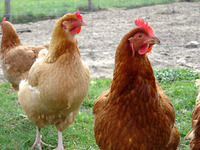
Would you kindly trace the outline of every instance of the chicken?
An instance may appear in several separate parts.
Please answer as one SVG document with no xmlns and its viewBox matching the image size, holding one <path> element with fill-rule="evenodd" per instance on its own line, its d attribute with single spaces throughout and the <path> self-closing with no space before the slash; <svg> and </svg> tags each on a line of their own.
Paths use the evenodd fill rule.
<svg viewBox="0 0 200 150">
<path fill-rule="evenodd" d="M 18 91 L 19 87 L 19 84 L 22 79 L 27 79 L 28 75 L 28 72 L 32 65 L 35 61 L 37 57 L 39 51 L 42 49 L 48 48 L 48 44 L 47 44 L 43 46 L 23 46 L 19 38 L 15 29 L 11 23 L 7 21 L 5 21 L 5 17 L 1 24 L 2 37 L 1 46 L 1 63 L 4 75 L 7 80 L 11 83 L 14 90 Z"/>
<path fill-rule="evenodd" d="M 189 132 L 185 137 L 185 139 L 191 138 L 190 145 L 191 150 L 199 150 L 200 148 L 200 132 L 199 128 L 200 122 L 200 87 L 199 88 L 198 92 L 199 90 L 199 92 L 197 97 L 195 106 L 193 110 L 192 117 L 192 128 Z M 196 80 L 196 85 L 199 86 L 200 86 L 200 84 L 200 80 Z"/>
<path fill-rule="evenodd" d="M 89 87 L 90 79 L 89 68 L 81 62 L 81 57 L 80 52 L 77 43 L 76 35 L 80 32 L 82 26 L 87 25 L 83 20 L 78 10 L 77 12 L 71 14 L 67 14 L 62 17 L 56 22 L 50 43 L 49 50 L 45 57 L 45 52 L 41 52 L 41 57 L 38 58 L 31 68 L 29 72 L 28 81 L 21 81 L 18 94 L 20 104 L 23 109 L 27 115 L 28 119 L 37 126 L 37 131 L 35 143 L 33 144 L 32 148 L 37 147 L 41 148 L 43 143 L 41 139 L 40 132 L 40 128 L 43 128 L 48 125 L 55 125 L 58 132 L 58 143 L 57 150 L 64 149 L 62 138 L 62 131 L 66 129 L 70 125 L 73 123 L 81 105 L 83 100 L 87 94 Z"/>
<path fill-rule="evenodd" d="M 115 56 L 115 66 L 112 79 L 109 90 L 102 93 L 97 99 L 94 104 L 93 110 L 94 118 L 94 129 L 96 142 L 101 150 L 174 150 L 177 148 L 179 141 L 179 132 L 174 124 L 175 120 L 175 114 L 173 106 L 160 87 L 154 75 L 153 70 L 149 61 L 146 53 L 150 52 L 154 44 L 159 44 L 160 42 L 153 32 L 152 28 L 142 19 L 136 19 L 135 24 L 139 27 L 133 29 L 122 38 L 117 48 Z"/>
</svg>

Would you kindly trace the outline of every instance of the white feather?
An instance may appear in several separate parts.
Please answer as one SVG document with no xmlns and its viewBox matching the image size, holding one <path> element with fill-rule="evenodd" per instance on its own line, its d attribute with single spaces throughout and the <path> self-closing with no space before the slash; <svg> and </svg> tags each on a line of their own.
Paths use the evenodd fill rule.
<svg viewBox="0 0 200 150">
<path fill-rule="evenodd" d="M 40 91 L 35 87 L 31 87 L 33 86 L 29 85 L 28 88 L 38 94 L 40 94 Z"/>
<path fill-rule="evenodd" d="M 20 84 L 19 85 L 19 90 L 26 84 L 26 80 L 21 80 Z"/>
<path fill-rule="evenodd" d="M 48 51 L 47 49 L 43 49 L 39 51 L 41 52 L 38 53 L 38 58 L 45 57 L 47 55 Z"/>
<path fill-rule="evenodd" d="M 193 139 L 195 136 L 194 132 L 196 131 L 194 130 L 189 134 L 188 139 Z"/>
</svg>

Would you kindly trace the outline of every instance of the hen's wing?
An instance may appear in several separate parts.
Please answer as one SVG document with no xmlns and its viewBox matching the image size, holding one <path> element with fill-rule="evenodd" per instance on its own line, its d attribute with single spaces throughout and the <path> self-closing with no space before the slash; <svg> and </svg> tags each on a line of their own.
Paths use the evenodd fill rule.
<svg viewBox="0 0 200 150">
<path fill-rule="evenodd" d="M 172 126 L 172 128 L 175 122 L 175 115 L 174 108 L 171 102 L 167 96 L 165 94 L 159 84 L 157 80 L 156 79 L 156 84 L 158 92 L 159 93 L 162 104 L 163 108 L 164 107 L 166 114 L 169 118 L 171 120 Z"/>
<path fill-rule="evenodd" d="M 18 72 L 22 73 L 28 71 L 36 59 L 37 55 L 31 50 L 25 49 L 23 47 L 20 47 L 16 48 L 8 52 L 5 56 L 3 62 L 7 67 L 7 69 L 11 71 Z"/>
<path fill-rule="evenodd" d="M 48 52 L 48 50 L 46 49 L 41 50 L 38 54 L 38 57 L 36 63 L 35 61 L 31 68 L 29 72 L 28 78 L 29 84 L 30 85 L 33 87 L 37 86 L 38 84 L 38 80 L 40 76 L 42 69 L 43 71 L 43 66 L 45 69 L 45 63 L 44 65 L 43 61 Z"/>
<path fill-rule="evenodd" d="M 104 107 L 106 101 L 110 92 L 110 90 L 106 90 L 108 91 L 103 92 L 97 99 L 94 104 L 93 111 L 94 117 L 96 113 L 97 114 L 99 111 L 99 109 L 100 111 L 102 107 Z"/>
<path fill-rule="evenodd" d="M 38 46 L 19 46 L 15 48 L 8 51 L 4 57 L 3 63 L 5 64 L 10 71 L 13 70 L 14 72 L 18 72 L 22 73 L 28 71 L 29 71 L 30 68 L 35 61 L 37 57 L 40 50 L 45 48 L 46 47 Z"/>
<path fill-rule="evenodd" d="M 174 108 L 171 102 L 167 96 L 165 94 L 159 84 L 157 80 L 156 79 L 156 83 L 157 89 L 159 93 L 161 99 L 162 105 L 163 106 L 167 116 L 168 116 L 171 121 L 171 133 L 169 141 L 167 145 L 167 149 L 169 150 L 173 150 L 177 149 L 179 142 L 180 138 L 179 136 L 179 132 L 175 124 L 175 115 Z"/>
<path fill-rule="evenodd" d="M 165 149 L 170 150 L 176 150 L 178 146 L 180 138 L 179 136 L 179 132 L 175 124 L 174 125 L 171 131 L 170 139 L 167 145 L 167 148 Z"/>
</svg>

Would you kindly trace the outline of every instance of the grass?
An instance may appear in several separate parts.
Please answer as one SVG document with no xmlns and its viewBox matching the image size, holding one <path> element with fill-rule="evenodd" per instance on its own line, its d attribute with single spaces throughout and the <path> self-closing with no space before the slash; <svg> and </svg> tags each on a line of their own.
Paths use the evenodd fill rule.
<svg viewBox="0 0 200 150">
<path fill-rule="evenodd" d="M 174 105 L 176 116 L 176 124 L 180 134 L 181 139 L 179 146 L 179 150 L 189 150 L 189 140 L 183 140 L 184 137 L 188 132 L 191 128 L 191 116 L 197 94 L 197 88 L 195 85 L 195 79 L 200 78 L 200 75 L 191 71 L 187 70 L 179 69 L 175 70 L 167 69 L 160 70 L 155 70 L 155 75 L 159 81 L 161 86 L 166 94 L 170 99 Z M 0 101 L 1 105 L 0 110 L 0 146 L 2 150 L 9 149 L 16 149 L 25 150 L 30 148 L 34 141 L 36 132 L 35 125 L 31 123 L 25 118 L 23 116 L 25 114 L 17 102 L 17 95 L 11 88 L 9 83 L 0 84 Z M 93 105 L 95 100 L 101 93 L 109 88 L 110 79 L 101 79 L 97 80 L 91 80 L 90 87 L 88 94 L 83 103 L 80 111 L 77 116 L 74 124 L 66 129 L 63 133 L 63 140 L 66 150 L 70 150 L 74 149 L 79 150 L 97 150 L 98 148 L 95 141 L 93 129 L 94 124 L 92 112 Z M 57 144 L 57 134 L 55 126 L 49 126 L 41 130 L 41 134 L 43 135 L 43 141 L 49 144 L 56 146 Z M 42 148 L 47 150 L 50 148 L 44 147 Z"/>
<path fill-rule="evenodd" d="M 78 9 L 81 11 L 88 11 L 88 0 L 67 0 L 69 1 L 63 0 L 56 1 L 52 0 L 24 0 L 20 0 L 14 1 L 16 0 L 11 0 L 10 4 L 11 6 L 11 12 L 13 21 L 11 22 L 16 23 L 24 23 L 32 21 L 36 21 L 49 18 L 54 18 L 60 16 L 61 16 L 67 12 L 73 12 L 77 10 Z M 95 10 L 107 8 L 121 8 L 123 7 L 128 8 L 132 8 L 144 6 L 153 5 L 163 3 L 176 2 L 179 0 L 147 0 L 149 1 L 143 0 L 134 0 L 130 1 L 124 0 L 93 0 L 93 5 L 94 3 Z M 4 17 L 5 8 L 4 4 L 4 0 L 0 0 L 0 18 Z"/>
</svg>

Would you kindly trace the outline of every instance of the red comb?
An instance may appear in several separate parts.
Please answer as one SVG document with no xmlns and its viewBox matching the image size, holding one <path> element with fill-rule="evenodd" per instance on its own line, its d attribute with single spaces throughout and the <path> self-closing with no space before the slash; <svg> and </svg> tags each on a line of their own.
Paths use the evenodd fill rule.
<svg viewBox="0 0 200 150">
<path fill-rule="evenodd" d="M 6 17 L 4 17 L 2 21 L 2 22 L 6 21 Z"/>
<path fill-rule="evenodd" d="M 152 29 L 148 24 L 148 22 L 146 22 L 146 25 L 143 18 L 139 19 L 141 18 L 139 18 L 135 20 L 135 25 L 141 28 L 143 28 L 148 32 L 150 36 L 155 36 L 155 34 L 154 34 Z"/>
<path fill-rule="evenodd" d="M 77 18 L 79 18 L 80 20 L 84 20 L 82 18 L 82 14 L 81 16 L 78 9 L 77 11 L 73 14 L 77 16 Z"/>
</svg>

